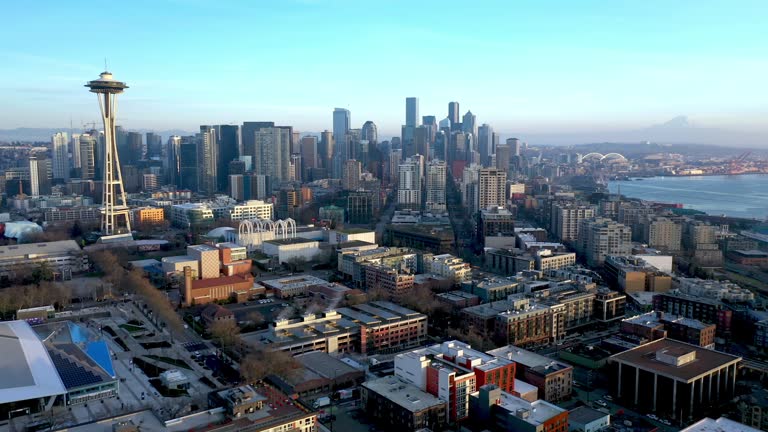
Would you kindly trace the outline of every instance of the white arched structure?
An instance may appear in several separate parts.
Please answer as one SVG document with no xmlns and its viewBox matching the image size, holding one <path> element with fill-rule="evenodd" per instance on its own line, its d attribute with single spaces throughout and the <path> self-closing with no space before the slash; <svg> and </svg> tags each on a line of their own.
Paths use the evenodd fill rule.
<svg viewBox="0 0 768 432">
<path fill-rule="evenodd" d="M 618 153 L 609 153 L 604 155 L 600 153 L 596 152 L 592 152 L 587 154 L 582 157 L 582 162 L 593 161 L 605 162 L 615 160 L 619 160 L 626 161 L 627 159 L 622 155 Z"/>
<path fill-rule="evenodd" d="M 622 155 L 618 153 L 608 153 L 602 157 L 601 161 L 610 160 L 619 160 L 626 161 L 627 159 Z"/>
<path fill-rule="evenodd" d="M 268 240 L 294 238 L 296 237 L 296 221 L 290 218 L 285 220 L 279 220 L 275 222 L 267 219 L 262 219 L 244 220 L 239 224 L 237 236 L 234 240 L 239 246 L 244 246 L 250 251 L 260 249 L 263 242 Z"/>
</svg>

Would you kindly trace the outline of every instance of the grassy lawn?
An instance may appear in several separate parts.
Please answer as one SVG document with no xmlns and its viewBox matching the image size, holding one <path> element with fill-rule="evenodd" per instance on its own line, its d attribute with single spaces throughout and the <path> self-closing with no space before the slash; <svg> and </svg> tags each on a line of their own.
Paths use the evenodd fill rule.
<svg viewBox="0 0 768 432">
<path fill-rule="evenodd" d="M 154 355 L 148 355 L 144 357 L 146 357 L 154 360 L 172 365 L 190 370 L 193 370 L 184 360 L 167 357 Z"/>
</svg>

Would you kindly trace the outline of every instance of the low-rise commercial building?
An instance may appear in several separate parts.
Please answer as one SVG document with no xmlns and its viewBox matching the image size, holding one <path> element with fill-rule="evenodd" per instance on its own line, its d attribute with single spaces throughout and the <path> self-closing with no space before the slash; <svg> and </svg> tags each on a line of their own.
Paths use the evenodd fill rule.
<svg viewBox="0 0 768 432">
<path fill-rule="evenodd" d="M 272 240 L 264 241 L 262 245 L 262 252 L 269 256 L 276 257 L 279 263 L 288 263 L 296 261 L 303 262 L 308 262 L 314 260 L 320 253 L 319 245 L 318 241 L 311 240 L 297 237 L 297 238 L 276 239 Z"/>
<path fill-rule="evenodd" d="M 522 279 L 514 276 L 503 278 L 494 278 L 479 280 L 468 281 L 461 284 L 461 290 L 478 296 L 482 303 L 487 303 L 507 299 L 508 295 L 520 293 L 524 290 L 521 285 Z"/>
<path fill-rule="evenodd" d="M 386 227 L 385 234 L 386 244 L 397 247 L 407 247 L 431 252 L 437 254 L 449 253 L 453 250 L 454 234 L 450 225 L 420 225 L 398 224 L 391 224 Z"/>
<path fill-rule="evenodd" d="M 600 322 L 610 322 L 624 317 L 626 308 L 626 295 L 604 288 L 602 289 L 598 289 L 595 295 L 594 306 L 594 315 L 596 320 Z"/>
<path fill-rule="evenodd" d="M 694 319 L 654 311 L 624 319 L 621 323 L 621 335 L 632 335 L 638 338 L 640 342 L 668 338 L 707 348 L 714 348 L 715 342 L 715 332 L 716 326 L 712 324 L 706 324 Z"/>
<path fill-rule="evenodd" d="M 539 398 L 551 402 L 561 401 L 571 396 L 573 381 L 573 367 L 569 365 L 512 345 L 488 351 L 488 354 L 514 362 L 516 366 L 516 374 L 517 378 L 537 387 L 539 391 Z"/>
<path fill-rule="evenodd" d="M 367 381 L 361 385 L 361 406 L 380 426 L 390 430 L 416 431 L 422 429 L 428 429 L 434 431 L 440 431 L 445 429 L 447 425 L 447 402 L 436 397 L 394 376 L 389 376 Z"/>
<path fill-rule="evenodd" d="M 542 400 L 530 402 L 503 391 L 493 384 L 479 387 L 478 392 L 472 395 L 471 412 L 471 422 L 480 425 L 488 425 L 492 431 L 548 432 L 568 432 L 569 411 Z"/>
<path fill-rule="evenodd" d="M 607 256 L 603 268 L 608 283 L 618 290 L 624 292 L 638 292 L 642 291 L 661 292 L 666 292 L 670 290 L 672 286 L 672 279 L 671 275 L 659 271 L 654 267 L 646 263 L 644 259 L 631 256 Z"/>
<path fill-rule="evenodd" d="M 669 339 L 660 339 L 610 357 L 612 392 L 619 401 L 642 411 L 654 412 L 676 419 L 691 419 L 698 412 L 731 399 L 735 390 L 738 366 L 742 358 Z"/>
<path fill-rule="evenodd" d="M 80 248 L 74 240 L 65 240 L 52 242 L 21 244 L 0 246 L 0 277 L 13 278 L 20 271 L 28 271 L 45 264 L 52 271 L 55 279 L 71 279 L 72 275 L 89 270 L 89 264 L 87 256 Z"/>
<path fill-rule="evenodd" d="M 375 301 L 370 303 L 340 308 L 317 314 L 308 314 L 295 320 L 281 319 L 274 322 L 267 331 L 245 338 L 250 342 L 270 349 L 286 351 L 294 355 L 312 351 L 320 351 L 330 353 L 357 352 L 365 354 L 390 353 L 422 345 L 427 338 L 427 319 L 425 315 L 386 301 Z"/>
<path fill-rule="evenodd" d="M 137 225 L 148 224 L 156 224 L 160 223 L 164 221 L 165 215 L 164 209 L 157 207 L 142 207 L 133 209 L 132 210 L 133 223 Z"/>
<path fill-rule="evenodd" d="M 569 430 L 572 432 L 597 432 L 610 426 L 610 414 L 585 406 L 581 406 L 574 409 L 570 410 L 568 419 L 569 421 Z"/>
</svg>

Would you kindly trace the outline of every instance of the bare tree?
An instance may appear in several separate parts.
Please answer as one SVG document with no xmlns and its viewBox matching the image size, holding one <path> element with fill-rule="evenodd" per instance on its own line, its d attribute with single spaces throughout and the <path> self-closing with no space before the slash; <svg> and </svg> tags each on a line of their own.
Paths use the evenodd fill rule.
<svg viewBox="0 0 768 432">
<path fill-rule="evenodd" d="M 256 311 L 253 311 L 248 314 L 246 318 L 249 322 L 253 323 L 253 325 L 258 326 L 264 323 L 265 322 L 265 318 L 260 312 Z"/>
<path fill-rule="evenodd" d="M 292 357 L 289 353 L 282 351 L 274 351 L 263 349 L 259 349 L 245 357 L 240 364 L 240 370 L 241 374 L 246 381 L 253 384 L 269 375 L 274 375 L 283 376 L 292 371 L 301 368 L 301 364 Z"/>
<path fill-rule="evenodd" d="M 235 345 L 239 340 L 240 329 L 239 328 L 234 320 L 222 320 L 220 321 L 214 321 L 209 327 L 209 331 L 213 338 L 218 341 L 222 348 L 229 348 Z"/>
</svg>

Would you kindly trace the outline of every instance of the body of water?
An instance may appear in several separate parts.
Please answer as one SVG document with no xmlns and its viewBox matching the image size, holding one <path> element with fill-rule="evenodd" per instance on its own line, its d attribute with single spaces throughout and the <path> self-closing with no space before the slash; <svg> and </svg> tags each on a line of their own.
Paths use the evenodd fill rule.
<svg viewBox="0 0 768 432">
<path fill-rule="evenodd" d="M 658 177 L 627 181 L 611 181 L 608 186 L 611 193 L 616 193 L 620 189 L 622 195 L 633 198 L 669 203 L 681 203 L 686 208 L 703 211 L 711 215 L 725 215 L 735 217 L 764 219 L 768 218 L 768 174 L 757 174 L 753 175 L 715 176 L 669 177 Z"/>
</svg>

